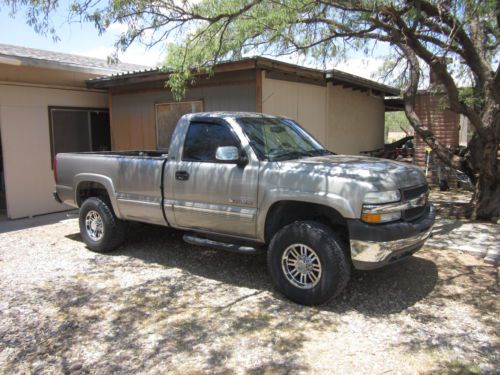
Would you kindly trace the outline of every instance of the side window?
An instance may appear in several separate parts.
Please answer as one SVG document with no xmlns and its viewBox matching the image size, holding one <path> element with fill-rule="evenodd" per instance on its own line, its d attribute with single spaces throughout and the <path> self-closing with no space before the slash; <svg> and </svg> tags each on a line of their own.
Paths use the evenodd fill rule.
<svg viewBox="0 0 500 375">
<path fill-rule="evenodd" d="M 188 161 L 207 161 L 214 162 L 216 161 L 215 157 L 216 149 L 221 146 L 238 146 L 238 143 L 231 131 L 227 126 L 219 124 L 199 123 L 191 123 L 185 140 L 183 154 L 183 160 Z"/>
</svg>

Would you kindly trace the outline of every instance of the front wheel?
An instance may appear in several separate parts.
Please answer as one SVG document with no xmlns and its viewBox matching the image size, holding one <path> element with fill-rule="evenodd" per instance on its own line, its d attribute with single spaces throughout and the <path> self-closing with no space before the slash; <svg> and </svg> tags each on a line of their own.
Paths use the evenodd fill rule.
<svg viewBox="0 0 500 375">
<path fill-rule="evenodd" d="M 79 221 L 80 233 L 88 248 L 94 251 L 102 253 L 112 251 L 121 245 L 124 241 L 126 232 L 125 223 L 117 218 L 110 207 L 100 198 L 93 197 L 85 200 L 80 209 L 79 216 Z"/>
<path fill-rule="evenodd" d="M 309 305 L 318 305 L 326 302 L 340 293 L 347 284 L 350 277 L 350 267 L 346 257 L 346 250 L 345 245 L 338 236 L 327 226 L 317 222 L 306 221 L 302 222 L 295 222 L 286 226 L 276 233 L 269 246 L 268 257 L 268 268 L 272 278 L 278 290 L 291 300 L 300 304 Z"/>
</svg>

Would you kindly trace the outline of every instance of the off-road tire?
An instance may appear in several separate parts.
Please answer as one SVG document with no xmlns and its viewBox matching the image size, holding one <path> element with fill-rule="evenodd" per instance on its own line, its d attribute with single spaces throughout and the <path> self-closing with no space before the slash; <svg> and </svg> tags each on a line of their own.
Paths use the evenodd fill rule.
<svg viewBox="0 0 500 375">
<path fill-rule="evenodd" d="M 270 243 L 267 256 L 268 270 L 278 291 L 294 302 L 305 305 L 320 305 L 337 296 L 346 286 L 350 277 L 350 263 L 348 259 L 348 253 L 347 246 L 333 230 L 324 224 L 312 221 L 298 221 L 284 227 L 275 234 Z M 321 263 L 321 276 L 317 284 L 309 289 L 301 289 L 288 280 L 282 265 L 282 258 L 287 248 L 295 244 L 303 244 L 314 250 Z"/>
<path fill-rule="evenodd" d="M 79 214 L 79 224 L 81 236 L 88 248 L 93 251 L 103 253 L 109 252 L 119 247 L 125 239 L 126 233 L 126 223 L 116 217 L 111 207 L 105 201 L 100 198 L 92 197 L 85 200 L 81 206 Z M 97 240 L 92 239 L 86 229 L 86 216 L 91 211 L 96 211 L 102 219 L 103 227 L 103 232 L 102 237 Z"/>
</svg>

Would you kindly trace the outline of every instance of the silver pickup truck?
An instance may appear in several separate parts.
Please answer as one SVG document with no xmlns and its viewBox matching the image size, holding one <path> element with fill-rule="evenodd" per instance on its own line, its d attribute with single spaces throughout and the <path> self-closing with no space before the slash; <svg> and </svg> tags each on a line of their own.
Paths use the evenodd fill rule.
<svg viewBox="0 0 500 375">
<path fill-rule="evenodd" d="M 395 262 L 416 252 L 430 235 L 436 212 L 428 202 L 428 187 L 423 173 L 416 167 L 392 161 L 358 156 L 337 155 L 327 150 L 297 124 L 289 119 L 254 113 L 217 112 L 184 115 L 176 125 L 168 151 L 139 151 L 57 154 L 55 162 L 56 189 L 55 200 L 80 208 L 79 223 L 82 238 L 91 250 L 105 252 L 115 249 L 124 241 L 127 221 L 135 221 L 171 227 L 185 231 L 184 240 L 192 244 L 244 253 L 267 251 L 268 270 L 278 290 L 292 300 L 307 305 L 321 304 L 338 294 L 348 282 L 352 268 L 363 270 L 376 268 Z"/>
</svg>

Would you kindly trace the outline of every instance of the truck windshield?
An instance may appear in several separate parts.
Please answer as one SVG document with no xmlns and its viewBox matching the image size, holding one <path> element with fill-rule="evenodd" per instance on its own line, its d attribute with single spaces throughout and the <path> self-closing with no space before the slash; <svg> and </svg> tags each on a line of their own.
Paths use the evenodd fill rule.
<svg viewBox="0 0 500 375">
<path fill-rule="evenodd" d="M 279 118 L 252 118 L 238 118 L 238 122 L 249 139 L 250 144 L 253 149 L 261 160 L 277 161 L 295 159 L 303 157 L 317 156 L 329 154 L 333 154 L 324 148 L 297 124 L 291 120 Z"/>
</svg>

